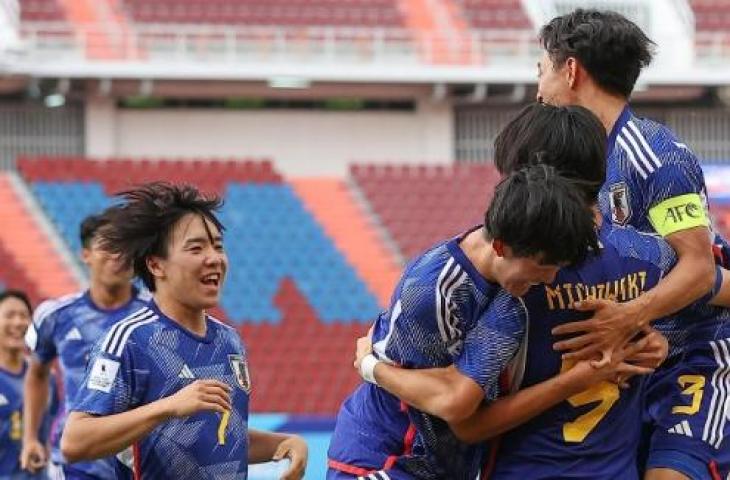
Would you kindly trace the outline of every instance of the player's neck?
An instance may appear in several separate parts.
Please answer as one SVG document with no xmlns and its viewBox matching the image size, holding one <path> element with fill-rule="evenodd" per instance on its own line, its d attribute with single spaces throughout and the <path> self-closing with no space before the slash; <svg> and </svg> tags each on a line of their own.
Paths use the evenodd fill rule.
<svg viewBox="0 0 730 480">
<path fill-rule="evenodd" d="M 89 289 L 89 294 L 94 305 L 102 309 L 109 310 L 118 308 L 129 302 L 132 296 L 132 288 L 131 284 L 119 285 L 111 287 L 92 282 Z"/>
<path fill-rule="evenodd" d="M 191 307 L 180 302 L 172 296 L 158 290 L 155 294 L 154 299 L 157 306 L 163 314 L 187 330 L 201 337 L 206 335 L 207 327 L 204 310 L 196 307 Z"/>
<path fill-rule="evenodd" d="M 609 135 L 621 114 L 628 100 L 620 96 L 611 95 L 596 89 L 595 89 L 583 95 L 581 99 L 580 104 L 596 115 L 603 125 Z"/>
<path fill-rule="evenodd" d="M 475 268 L 483 277 L 492 282 L 496 282 L 496 277 L 494 274 L 494 258 L 496 254 L 492 248 L 491 243 L 485 239 L 483 229 L 479 229 L 472 232 L 465 237 L 459 245 L 469 261 L 473 264 Z"/>
<path fill-rule="evenodd" d="M 21 373 L 23 366 L 23 354 L 22 350 L 8 349 L 0 349 L 0 368 L 13 373 Z"/>
</svg>

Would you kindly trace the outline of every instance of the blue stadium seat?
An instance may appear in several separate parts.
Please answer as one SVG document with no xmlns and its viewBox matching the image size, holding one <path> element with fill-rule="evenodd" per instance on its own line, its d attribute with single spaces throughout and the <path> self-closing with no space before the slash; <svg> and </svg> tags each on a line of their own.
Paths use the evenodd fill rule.
<svg viewBox="0 0 730 480">
<path fill-rule="evenodd" d="M 248 320 L 253 322 L 280 321 L 280 314 L 273 304 L 273 298 L 282 280 L 286 277 L 292 278 L 325 324 L 337 321 L 370 321 L 378 310 L 377 301 L 311 215 L 304 207 L 290 186 L 277 184 L 229 184 L 226 194 L 226 204 L 220 218 L 227 227 L 226 239 L 231 263 L 230 274 L 222 301 L 224 309 L 235 321 Z"/>
<path fill-rule="evenodd" d="M 324 323 L 371 321 L 379 309 L 377 301 L 357 274 L 304 206 L 291 187 L 285 184 L 230 183 L 227 188 L 221 219 L 226 226 L 226 246 L 230 261 L 227 283 L 223 293 L 222 306 L 231 322 L 278 323 L 282 315 L 273 303 L 283 278 L 291 278 Z M 74 252 L 79 252 L 81 247 L 78 237 L 79 225 L 86 216 L 101 211 L 112 203 L 99 182 L 59 182 L 37 181 L 31 183 L 33 191 L 63 238 Z"/>
<path fill-rule="evenodd" d="M 100 212 L 111 204 L 111 200 L 105 193 L 101 184 L 88 182 L 32 182 L 32 190 L 58 230 L 73 252 L 80 253 L 81 247 L 79 238 L 79 226 L 86 216 Z"/>
</svg>

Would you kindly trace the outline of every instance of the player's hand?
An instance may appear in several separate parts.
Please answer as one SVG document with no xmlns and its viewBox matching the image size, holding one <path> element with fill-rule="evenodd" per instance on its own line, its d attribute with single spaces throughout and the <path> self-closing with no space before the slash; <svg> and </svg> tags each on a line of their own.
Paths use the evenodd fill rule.
<svg viewBox="0 0 730 480">
<path fill-rule="evenodd" d="M 21 468 L 32 473 L 36 473 L 45 467 L 47 462 L 47 453 L 46 449 L 42 443 L 36 439 L 24 440 L 20 456 L 20 460 Z"/>
<path fill-rule="evenodd" d="M 640 305 L 634 302 L 618 303 L 610 300 L 598 299 L 588 299 L 575 304 L 574 309 L 581 311 L 594 311 L 593 317 L 587 320 L 568 323 L 556 327 L 552 331 L 553 335 L 582 334 L 572 338 L 560 341 L 554 344 L 554 350 L 566 352 L 562 355 L 564 360 L 586 360 L 599 356 L 594 366 L 599 367 L 605 366 L 611 362 L 611 355 L 622 347 L 640 331 L 638 320 L 640 316 Z"/>
<path fill-rule="evenodd" d="M 668 356 L 669 348 L 669 341 L 660 332 L 648 326 L 642 329 L 647 340 L 645 348 L 627 358 L 626 361 L 635 365 L 652 368 L 658 368 Z"/>
<path fill-rule="evenodd" d="M 290 459 L 291 463 L 287 471 L 282 475 L 281 480 L 298 480 L 303 478 L 306 469 L 308 457 L 308 448 L 304 439 L 296 435 L 292 435 L 280 443 L 271 460 L 277 461 L 286 458 Z"/>
<path fill-rule="evenodd" d="M 372 339 L 370 335 L 358 338 L 356 344 L 355 359 L 353 363 L 355 369 L 359 372 L 360 370 L 360 365 L 364 357 L 372 353 L 373 352 L 372 345 Z"/>
<path fill-rule="evenodd" d="M 220 413 L 224 413 L 231 410 L 231 401 L 230 399 L 231 387 L 221 381 L 210 379 L 197 380 L 170 396 L 163 399 L 166 413 L 172 417 L 186 417 L 202 411 L 215 411 Z"/>
<path fill-rule="evenodd" d="M 654 368 L 629 363 L 628 359 L 647 349 L 648 344 L 654 340 L 646 336 L 635 342 L 631 342 L 612 352 L 609 363 L 601 364 L 592 360 L 579 360 L 570 371 L 572 375 L 576 376 L 574 385 L 577 391 L 582 391 L 602 381 L 607 381 L 619 384 L 623 389 L 628 387 L 628 379 L 636 375 L 646 375 L 653 372 Z"/>
<path fill-rule="evenodd" d="M 374 324 L 370 326 L 365 337 L 360 337 L 356 342 L 356 346 L 355 359 L 353 363 L 355 369 L 359 372 L 360 368 L 360 364 L 363 358 L 373 352 L 372 343 L 372 339 L 374 328 Z"/>
</svg>

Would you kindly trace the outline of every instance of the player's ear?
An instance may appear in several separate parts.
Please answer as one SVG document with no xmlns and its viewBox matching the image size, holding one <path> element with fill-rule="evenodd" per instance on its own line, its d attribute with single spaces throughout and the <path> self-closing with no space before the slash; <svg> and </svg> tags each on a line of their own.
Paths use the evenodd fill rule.
<svg viewBox="0 0 730 480">
<path fill-rule="evenodd" d="M 504 257 L 505 253 L 505 246 L 504 242 L 498 239 L 494 239 L 492 242 L 492 247 L 496 254 L 500 257 Z"/>
<path fill-rule="evenodd" d="M 82 247 L 80 255 L 80 257 L 83 263 L 88 266 L 90 262 L 91 250 L 90 248 L 86 247 Z"/>
<path fill-rule="evenodd" d="M 163 278 L 165 275 L 165 271 L 163 263 L 159 257 L 153 256 L 148 256 L 145 261 L 146 262 L 146 266 L 151 275 L 156 278 Z"/>
<path fill-rule="evenodd" d="M 569 88 L 573 89 L 576 83 L 577 77 L 580 73 L 586 73 L 584 72 L 580 72 L 581 68 L 576 58 L 570 56 L 565 63 L 566 75 L 566 79 Z"/>
</svg>

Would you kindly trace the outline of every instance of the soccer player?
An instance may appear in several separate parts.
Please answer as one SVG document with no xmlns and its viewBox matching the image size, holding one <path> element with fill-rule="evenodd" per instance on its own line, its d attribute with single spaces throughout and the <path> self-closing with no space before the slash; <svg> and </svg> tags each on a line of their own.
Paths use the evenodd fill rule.
<svg viewBox="0 0 730 480">
<path fill-rule="evenodd" d="M 372 372 L 360 371 L 406 403 L 446 419 L 449 410 L 443 405 L 461 406 L 467 417 L 451 418 L 451 426 L 461 439 L 468 442 L 482 441 L 508 431 L 501 440 L 494 467 L 487 478 L 501 479 L 520 478 L 543 479 L 554 478 L 637 479 L 636 457 L 641 427 L 642 383 L 636 378 L 625 391 L 612 382 L 577 383 L 567 375 L 580 375 L 553 350 L 551 328 L 585 315 L 572 309 L 572 304 L 585 297 L 631 299 L 655 285 L 676 261 L 675 254 L 667 244 L 655 237 L 603 223 L 600 228 L 601 249 L 580 265 L 561 269 L 552 284 L 534 287 L 521 299 L 508 296 L 492 303 L 483 319 L 490 349 L 485 373 L 490 379 L 483 391 L 457 368 L 405 370 L 369 355 L 368 339 L 360 339 L 356 365 L 372 364 Z M 585 181 L 581 188 L 590 203 L 595 204 L 605 171 L 605 133 L 597 119 L 581 107 L 556 108 L 545 105 L 533 105 L 523 110 L 502 132 L 495 143 L 495 157 L 509 159 L 513 165 L 526 165 L 537 156 L 546 164 L 559 167 L 563 173 Z M 630 359 L 647 367 L 656 367 L 666 354 L 666 339 L 650 332 L 651 340 L 657 344 Z M 508 367 L 512 361 L 512 387 L 523 389 L 508 397 L 497 399 L 499 373 Z M 722 325 L 716 315 L 724 311 L 697 305 L 694 318 L 715 326 Z M 485 397 L 489 401 L 470 416 L 471 405 Z M 374 335 L 377 340 L 380 326 L 376 323 Z"/>
<path fill-rule="evenodd" d="M 713 263 L 713 235 L 710 229 L 703 173 L 692 150 L 663 125 L 635 116 L 627 103 L 640 71 L 651 62 L 653 44 L 637 26 L 619 14 L 592 10 L 578 10 L 552 20 L 539 33 L 545 51 L 538 65 L 538 98 L 544 102 L 558 105 L 575 104 L 584 106 L 598 116 L 609 134 L 606 181 L 600 195 L 600 206 L 606 221 L 619 226 L 630 225 L 643 232 L 660 234 L 678 254 L 678 264 L 659 284 L 637 299 L 622 304 L 600 299 L 579 302 L 577 308 L 596 311 L 592 319 L 556 328 L 555 334 L 583 333 L 555 345 L 571 359 L 586 358 L 624 342 L 651 321 L 674 313 L 705 295 L 712 287 L 715 277 Z M 730 450 L 722 440 L 730 434 L 730 422 L 726 422 L 728 389 L 724 383 L 729 361 L 728 349 L 730 341 L 711 330 L 697 334 L 677 356 L 684 356 L 654 376 L 649 387 L 649 411 L 655 427 L 649 456 L 647 480 L 702 478 L 730 471 Z M 714 236 L 716 246 L 727 245 L 718 236 Z M 687 420 L 691 430 L 677 427 Z"/>
<path fill-rule="evenodd" d="M 59 444 L 65 419 L 84 374 L 89 355 L 94 344 L 112 325 L 147 303 L 150 297 L 148 292 L 140 291 L 131 285 L 132 269 L 124 268 L 117 258 L 101 249 L 99 231 L 108 222 L 103 214 L 87 217 L 80 226 L 80 236 L 82 244 L 82 259 L 89 272 L 89 288 L 81 292 L 44 302 L 36 309 L 33 321 L 26 334 L 26 342 L 32 353 L 28 374 L 25 378 L 24 394 L 26 401 L 24 406 L 23 445 L 21 463 L 24 469 L 34 471 L 46 462 L 46 447 L 38 439 L 38 433 L 49 398 L 49 378 L 54 360 L 59 359 L 58 365 L 63 383 L 63 409 L 51 434 L 51 463 L 49 472 L 53 478 L 80 479 L 113 479 L 114 459 L 110 458 L 70 465 L 61 454 Z"/>
<path fill-rule="evenodd" d="M 491 396 L 492 364 L 500 361 L 501 353 L 494 346 L 509 342 L 509 336 L 488 328 L 483 316 L 492 308 L 498 308 L 513 295 L 524 295 L 533 284 L 553 281 L 560 265 L 574 263 L 582 259 L 589 249 L 596 249 L 594 215 L 573 182 L 557 175 L 552 168 L 539 165 L 507 177 L 496 188 L 494 197 L 485 215 L 485 224 L 437 245 L 417 258 L 407 267 L 396 288 L 389 309 L 380 314 L 375 324 L 374 342 L 379 359 L 408 368 L 444 367 L 453 364 L 465 381 L 454 385 L 446 396 L 433 397 L 434 410 L 413 402 L 413 409 L 373 382 L 360 385 L 341 407 L 330 446 L 328 479 L 374 478 L 379 479 L 475 479 L 482 462 L 485 445 L 468 445 L 454 436 L 446 423 L 470 415 L 486 395 Z M 597 372 L 584 365 L 569 374 L 581 386 L 613 374 L 619 365 L 608 365 Z M 376 361 L 372 356 L 363 366 L 366 378 L 372 382 L 370 374 Z M 599 138 L 595 143 L 600 151 L 604 147 Z"/>
<path fill-rule="evenodd" d="M 23 432 L 22 428 L 23 418 L 23 379 L 27 371 L 27 364 L 23 339 L 31 320 L 31 304 L 25 293 L 15 290 L 5 290 L 0 295 L 0 478 L 10 480 L 45 479 L 45 470 L 32 474 L 23 471 L 19 462 Z"/>
<path fill-rule="evenodd" d="M 203 197 L 194 187 L 153 183 L 121 194 L 126 202 L 110 211 L 110 222 L 105 232 L 105 248 L 119 255 L 124 263 L 133 265 L 134 271 L 154 295 L 152 302 L 112 328 L 97 344 L 65 429 L 61 444 L 64 455 L 73 461 L 110 456 L 131 447 L 132 452 L 117 478 L 153 479 L 188 479 L 247 478 L 248 464 L 288 458 L 292 464 L 283 477 L 287 480 L 302 478 L 307 460 L 307 446 L 299 436 L 248 429 L 248 407 L 251 388 L 246 352 L 237 331 L 205 313 L 218 304 L 228 265 L 223 247 L 222 226 L 215 213 L 221 204 L 220 199 Z"/>
<path fill-rule="evenodd" d="M 611 468 L 603 472 L 606 478 L 617 478 L 617 474 L 636 477 L 635 451 L 623 452 L 624 442 L 633 436 L 638 442 L 640 427 L 640 391 L 634 387 L 619 399 L 616 385 L 600 381 L 614 378 L 583 363 L 560 374 L 560 357 L 548 346 L 528 344 L 516 355 L 524 337 L 531 342 L 549 342 L 551 335 L 544 333 L 544 328 L 574 312 L 561 309 L 558 313 L 527 305 L 504 291 L 494 299 L 480 319 L 480 335 L 472 340 L 480 344 L 480 355 L 473 358 L 474 368 L 481 376 L 478 382 L 459 364 L 439 369 L 404 369 L 394 366 L 414 367 L 398 358 L 398 331 L 417 319 L 401 315 L 394 320 L 379 318 L 375 325 L 373 335 L 376 355 L 363 360 L 359 354 L 357 363 L 363 376 L 398 397 L 405 403 L 447 421 L 463 440 L 476 441 L 471 432 L 464 433 L 458 428 L 463 422 L 473 426 L 474 420 L 465 421 L 485 398 L 489 401 L 491 418 L 480 419 L 480 428 L 485 427 L 492 436 L 513 428 L 561 401 L 585 390 L 600 391 L 613 387 L 618 403 L 601 430 L 598 453 Z M 517 155 L 561 169 L 577 180 L 573 188 L 581 190 L 583 202 L 594 204 L 605 175 L 605 132 L 595 116 L 581 107 L 559 108 L 535 105 L 524 111 L 504 129 L 499 138 L 511 140 L 497 143 L 497 155 Z M 611 244 L 603 264 L 578 277 L 587 286 L 589 282 L 600 283 L 602 296 L 614 293 L 614 280 L 638 277 L 641 272 L 645 278 L 629 293 L 634 297 L 658 281 L 661 270 L 652 264 L 635 260 L 635 254 L 620 254 Z M 542 468 L 536 460 L 521 474 L 530 478 L 561 478 L 567 469 L 559 446 L 555 451 L 544 447 L 542 452 L 533 448 L 531 452 L 551 459 Z M 514 369 L 512 383 L 518 388 L 523 377 L 535 385 L 505 399 L 495 400 L 501 391 L 498 378 L 508 363 L 516 359 L 516 364 L 522 363 L 523 370 Z M 653 368 L 663 357 L 664 344 L 652 333 L 653 345 L 643 355 Z M 576 472 L 599 472 L 594 464 L 573 457 L 566 464 Z M 558 418 L 573 420 L 583 412 L 564 405 Z M 615 432 L 619 427 L 623 435 L 605 443 L 606 430 Z M 666 246 L 654 256 L 673 258 L 673 251 Z M 582 289 L 574 294 L 572 290 L 565 295 L 585 295 Z M 646 373 L 646 368 L 637 368 L 634 373 Z M 607 232 L 601 231 L 601 240 L 605 243 Z M 558 273 L 564 279 L 567 268 Z M 545 287 L 532 287 L 531 292 Z M 559 305 L 566 305 L 561 297 Z"/>
</svg>

